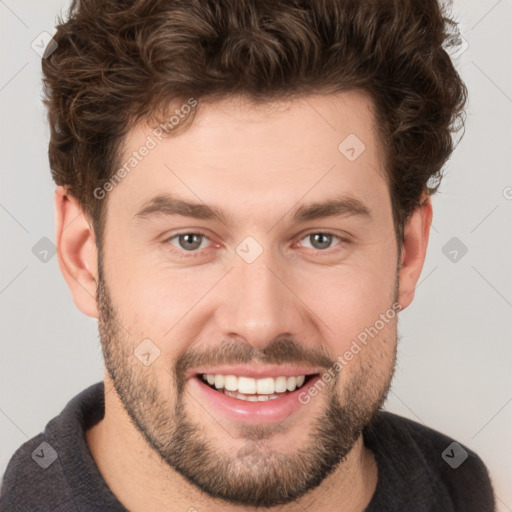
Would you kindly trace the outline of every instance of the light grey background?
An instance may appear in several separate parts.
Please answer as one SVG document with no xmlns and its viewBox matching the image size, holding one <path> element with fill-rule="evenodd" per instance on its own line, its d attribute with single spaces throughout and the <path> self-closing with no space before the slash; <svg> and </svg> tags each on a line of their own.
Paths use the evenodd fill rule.
<svg viewBox="0 0 512 512">
<path fill-rule="evenodd" d="M 458 1 L 454 4 L 468 48 L 455 60 L 470 93 L 466 134 L 446 168 L 447 174 L 440 192 L 434 197 L 434 218 L 427 258 L 414 303 L 400 315 L 399 365 L 386 408 L 437 429 L 477 452 L 489 468 L 495 487 L 500 512 L 512 511 L 512 319 L 512 137 L 512 54 L 512 0 Z M 19 445 L 43 430 L 47 422 L 61 411 L 68 401 L 87 386 L 102 379 L 102 359 L 95 321 L 77 311 L 54 256 L 43 264 L 31 250 L 42 237 L 54 240 L 53 186 L 47 161 L 48 130 L 41 101 L 40 58 L 30 45 L 43 30 L 53 34 L 56 15 L 68 4 L 61 0 L 31 1 L 0 0 L 1 36 L 0 106 L 1 110 L 1 160 L 0 207 L 1 245 L 0 300 L 1 327 L 0 422 L 1 436 L 0 475 Z M 443 252 L 443 247 L 454 236 L 469 249 L 463 257 L 459 249 L 454 263 Z"/>
</svg>

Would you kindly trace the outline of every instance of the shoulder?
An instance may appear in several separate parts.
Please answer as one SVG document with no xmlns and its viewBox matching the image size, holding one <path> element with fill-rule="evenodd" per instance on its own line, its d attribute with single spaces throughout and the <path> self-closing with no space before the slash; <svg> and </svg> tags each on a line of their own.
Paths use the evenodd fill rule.
<svg viewBox="0 0 512 512">
<path fill-rule="evenodd" d="M 4 512 L 23 510 L 38 511 L 47 510 L 50 504 L 54 507 L 53 510 L 75 510 L 71 504 L 73 497 L 69 490 L 58 459 L 58 453 L 48 441 L 42 432 L 20 446 L 10 460 L 3 477 L 0 490 L 0 509 Z"/>
<path fill-rule="evenodd" d="M 380 411 L 364 432 L 365 445 L 374 453 L 380 473 L 387 472 L 383 477 L 387 485 L 400 486 L 398 481 L 402 481 L 405 489 L 410 489 L 416 485 L 420 493 L 422 486 L 428 485 L 430 489 L 436 491 L 436 498 L 439 504 L 443 503 L 443 510 L 457 510 L 488 512 L 494 512 L 494 496 L 488 471 L 480 457 L 466 446 L 440 432 L 414 421 L 389 412 Z"/>
<path fill-rule="evenodd" d="M 85 430 L 103 415 L 103 383 L 99 382 L 85 389 L 69 401 L 60 414 L 49 421 L 43 432 L 30 439 L 18 448 L 10 460 L 2 479 L 0 490 L 0 508 L 1 512 L 47 511 L 58 512 L 62 511 L 91 510 L 89 506 L 83 507 L 91 494 L 94 499 L 102 498 L 104 502 L 117 504 L 101 478 L 88 449 L 85 439 Z M 109 509 L 106 505 L 103 510 Z"/>
</svg>

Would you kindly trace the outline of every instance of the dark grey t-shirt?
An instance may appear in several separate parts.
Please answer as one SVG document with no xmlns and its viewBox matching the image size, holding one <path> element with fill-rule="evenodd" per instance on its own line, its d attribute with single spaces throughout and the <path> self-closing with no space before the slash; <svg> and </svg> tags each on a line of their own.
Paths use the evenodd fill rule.
<svg viewBox="0 0 512 512">
<path fill-rule="evenodd" d="M 478 456 L 462 445 L 454 444 L 453 440 L 433 430 L 399 416 L 386 412 L 380 412 L 371 426 L 365 429 L 363 434 L 365 445 L 375 454 L 379 476 L 376 491 L 366 512 L 452 512 L 494 512 L 494 498 L 487 470 Z M 104 415 L 103 381 L 86 389 L 70 401 L 60 414 L 46 425 L 45 431 L 23 444 L 11 458 L 4 476 L 0 493 L 0 512 L 127 512 L 104 481 L 89 451 L 84 432 L 99 421 Z"/>
</svg>

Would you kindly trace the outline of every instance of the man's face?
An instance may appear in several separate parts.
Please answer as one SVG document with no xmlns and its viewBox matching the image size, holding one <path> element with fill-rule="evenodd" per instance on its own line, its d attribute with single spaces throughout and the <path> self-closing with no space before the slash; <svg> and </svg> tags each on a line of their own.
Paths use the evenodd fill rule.
<svg viewBox="0 0 512 512">
<path fill-rule="evenodd" d="M 376 136 L 371 102 L 362 94 L 352 92 L 326 96 L 312 96 L 270 108 L 239 100 L 201 104 L 195 120 L 187 129 L 160 141 L 149 128 L 141 125 L 128 134 L 122 164 L 144 145 L 152 147 L 128 175 L 109 192 L 98 297 L 100 332 L 107 369 L 125 409 L 145 439 L 169 465 L 206 493 L 233 503 L 270 506 L 290 502 L 321 483 L 351 449 L 362 430 L 385 399 L 393 373 L 396 345 L 396 315 L 388 314 L 397 298 L 397 249 L 383 155 Z M 269 379 L 259 383 L 253 377 L 308 376 L 300 390 L 275 393 L 277 398 L 232 397 L 214 389 L 222 379 L 218 375 L 235 375 L 238 386 L 256 384 L 262 392 Z M 223 214 L 223 219 L 172 214 L 171 198 L 210 206 Z M 337 215 L 300 217 L 295 214 L 306 205 L 342 200 Z M 217 375 L 215 384 L 209 387 L 201 375 Z M 283 378 L 272 380 L 279 391 Z M 322 378 L 330 371 L 334 378 Z"/>
</svg>

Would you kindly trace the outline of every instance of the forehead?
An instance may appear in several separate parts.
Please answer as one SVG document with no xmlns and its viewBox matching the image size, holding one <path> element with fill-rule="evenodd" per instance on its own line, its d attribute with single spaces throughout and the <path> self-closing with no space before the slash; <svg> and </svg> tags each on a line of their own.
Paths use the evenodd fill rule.
<svg viewBox="0 0 512 512">
<path fill-rule="evenodd" d="M 198 201 L 222 205 L 224 209 L 249 208 L 253 205 L 263 209 L 289 206 L 303 198 L 313 201 L 338 191 L 362 196 L 375 194 L 386 184 L 382 146 L 377 136 L 372 102 L 368 95 L 354 90 L 337 94 L 304 96 L 297 99 L 258 103 L 240 96 L 209 102 L 199 102 L 192 122 L 168 136 L 162 136 L 157 126 L 141 123 L 127 134 L 119 166 L 127 171 L 109 195 L 109 201 L 128 211 L 138 210 L 151 199 L 167 192 Z M 151 149 L 141 151 L 145 146 Z"/>
<path fill-rule="evenodd" d="M 282 155 L 290 160 L 294 151 L 297 157 L 306 158 L 316 151 L 323 138 L 323 148 L 334 150 L 328 153 L 338 156 L 339 144 L 349 135 L 357 136 L 372 153 L 379 151 L 373 102 L 369 95 L 361 91 L 348 91 L 335 94 L 301 96 L 294 99 L 265 102 L 253 100 L 243 96 L 235 96 L 218 101 L 207 101 L 199 103 L 192 125 L 185 128 L 184 133 L 188 132 L 188 137 L 184 135 L 180 141 L 185 143 L 201 141 L 201 146 L 195 149 L 214 153 L 221 149 L 224 153 L 233 154 L 253 153 L 262 147 L 272 151 L 272 157 Z M 258 158 L 264 158 L 265 154 L 260 154 Z"/>
</svg>

